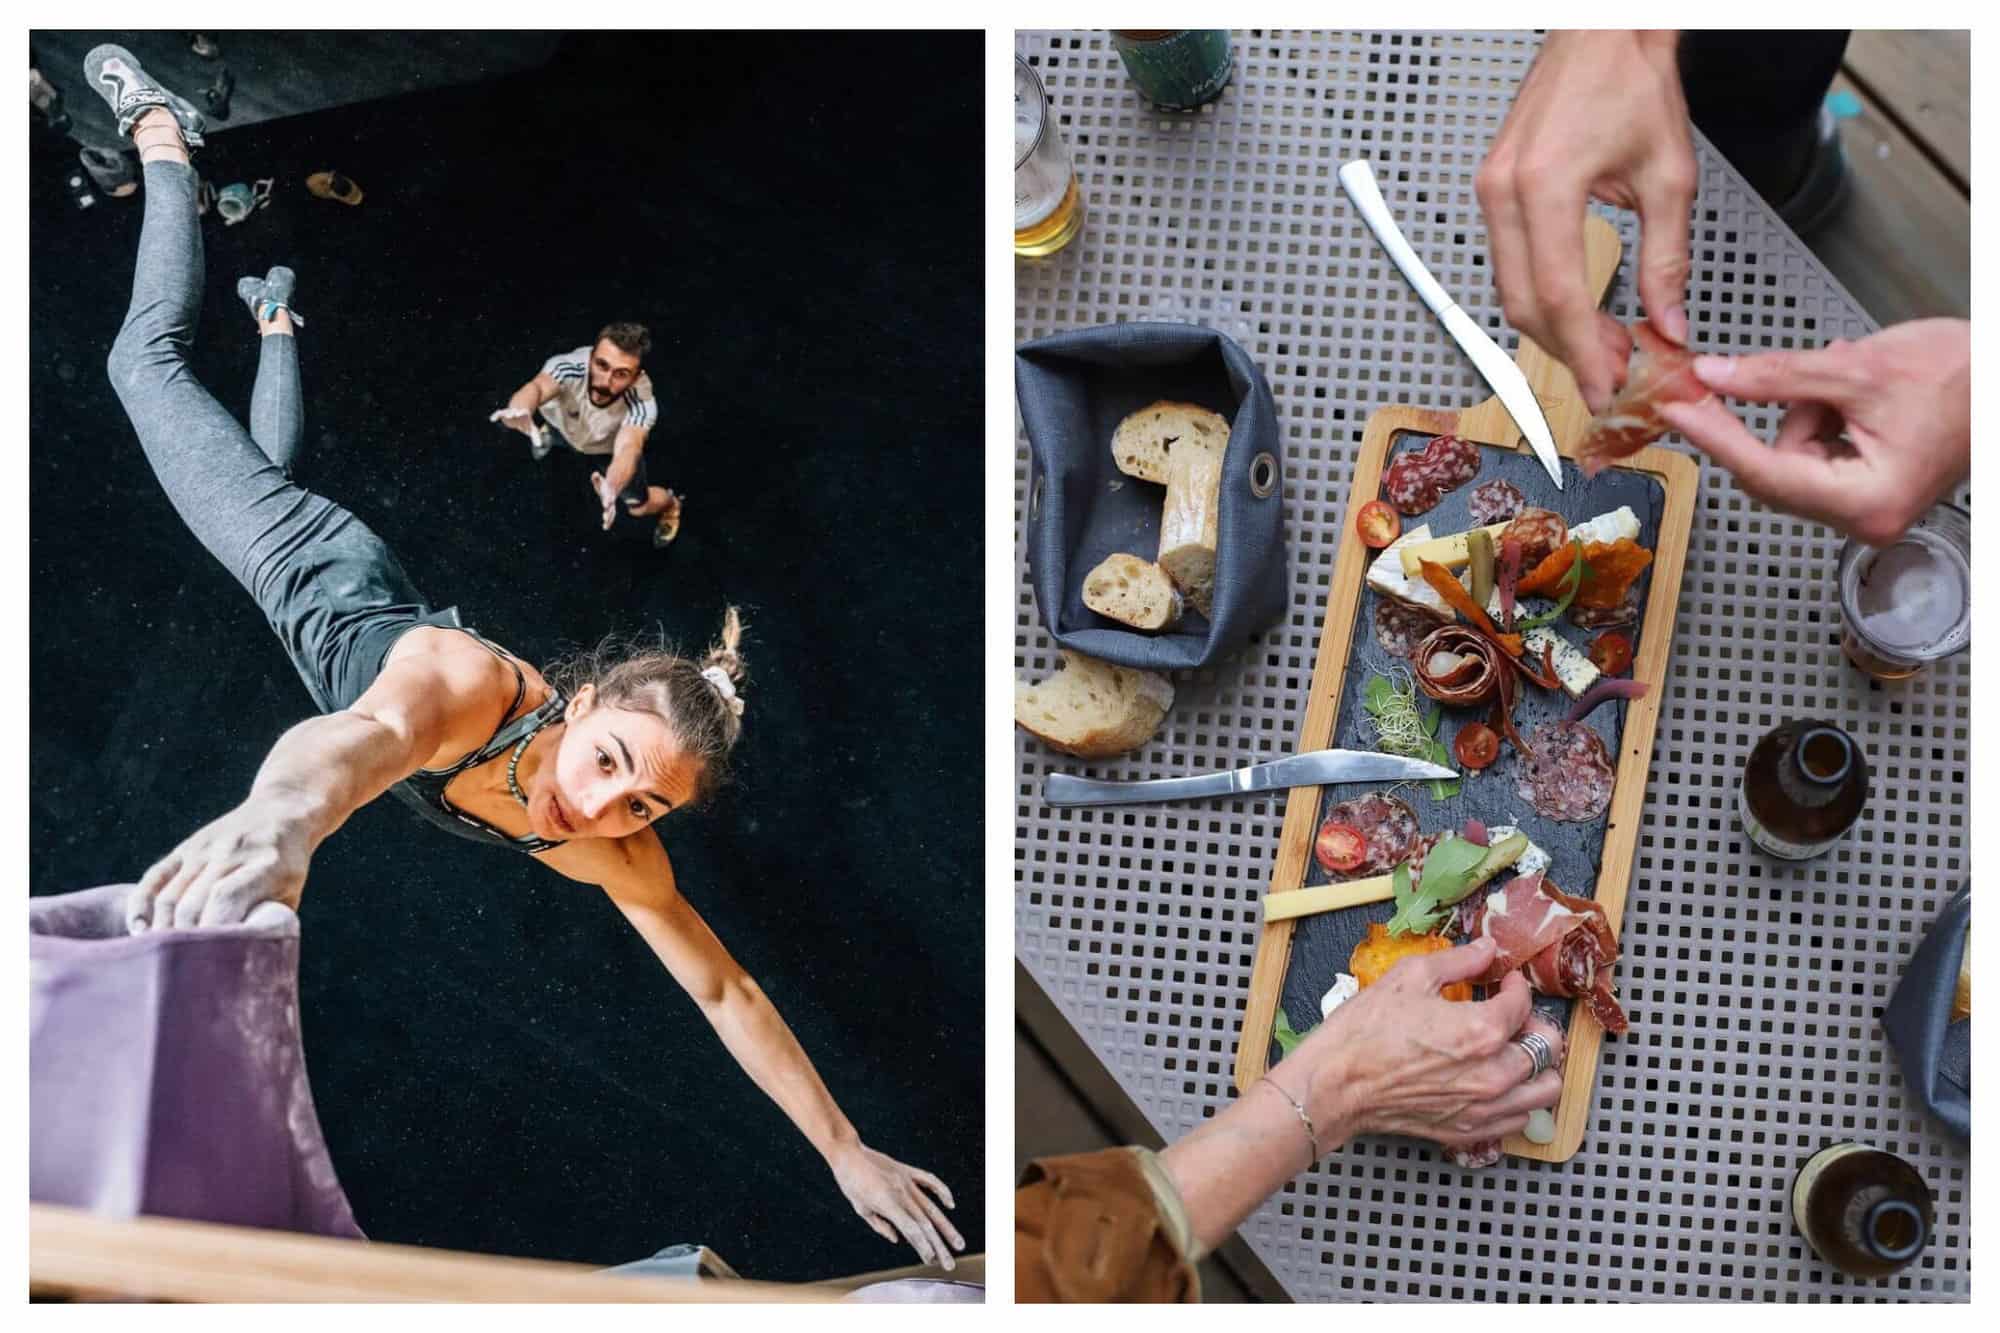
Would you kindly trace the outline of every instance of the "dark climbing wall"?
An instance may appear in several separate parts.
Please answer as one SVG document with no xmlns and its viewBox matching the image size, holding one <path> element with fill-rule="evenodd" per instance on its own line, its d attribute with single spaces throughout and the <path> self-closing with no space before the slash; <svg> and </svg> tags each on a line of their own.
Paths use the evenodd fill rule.
<svg viewBox="0 0 2000 1333">
<path fill-rule="evenodd" d="M 969 1242 L 983 1248 L 980 854 L 981 36 L 595 34 L 570 38 L 535 72 L 218 132 L 197 164 L 216 183 L 275 175 L 274 205 L 237 228 L 207 224 L 209 296 L 193 364 L 222 402 L 246 412 L 257 342 L 234 279 L 281 261 L 296 268 L 309 422 L 301 480 L 352 507 L 396 548 L 417 584 L 488 635 L 537 661 L 615 630 L 657 628 L 698 647 L 731 600 L 745 607 L 751 677 L 739 779 L 712 807 L 660 825 L 685 893 L 773 998 L 868 1143 L 945 1177 Z M 363 1228 L 384 1240 L 614 1264 L 684 1239 L 712 1245 L 747 1276 L 793 1280 L 908 1262 L 855 1219 L 818 1157 L 751 1085 L 608 901 L 517 856 L 448 837 L 378 800 L 320 849 L 304 901 L 304 1022 L 313 1086 L 334 1159 Z M 251 602 L 187 534 L 156 487 L 102 372 L 127 294 L 140 217 L 136 198 L 77 213 L 62 189 L 72 145 L 37 130 L 31 184 L 31 884 L 41 894 L 124 880 L 244 794 L 262 754 L 311 704 Z M 543 362 L 617 317 L 649 322 L 661 419 L 648 450 L 653 476 L 690 496 L 683 536 L 664 554 L 604 540 L 576 458 L 540 463 L 485 418 Z M 356 210 L 307 196 L 302 178 L 334 166 L 367 191 Z"/>
</svg>

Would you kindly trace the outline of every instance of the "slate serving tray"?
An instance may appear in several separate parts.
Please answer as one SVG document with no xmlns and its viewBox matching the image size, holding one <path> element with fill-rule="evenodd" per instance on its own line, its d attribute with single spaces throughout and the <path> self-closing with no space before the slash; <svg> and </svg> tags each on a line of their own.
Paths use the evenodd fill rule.
<svg viewBox="0 0 2000 1333">
<path fill-rule="evenodd" d="M 1398 793 L 1410 802 L 1426 832 L 1461 827 L 1469 814 L 1491 823 L 1517 822 L 1552 857 L 1551 876 L 1564 891 L 1599 900 L 1615 932 L 1620 926 L 1699 482 L 1699 465 L 1684 452 L 1647 448 L 1589 482 L 1565 460 L 1565 489 L 1560 496 L 1494 401 L 1459 413 L 1399 405 L 1377 409 L 1363 435 L 1339 558 L 1331 578 L 1315 670 L 1295 748 L 1373 747 L 1362 723 L 1361 695 L 1370 674 L 1392 662 L 1373 637 L 1373 595 L 1363 585 L 1374 552 L 1362 545 L 1351 520 L 1360 504 L 1379 495 L 1381 475 L 1391 455 L 1437 434 L 1454 433 L 1486 446 L 1480 475 L 1406 526 L 1428 521 L 1435 536 L 1465 530 L 1471 487 L 1498 476 L 1513 481 L 1533 503 L 1580 522 L 1628 503 L 1641 520 L 1641 539 L 1655 554 L 1642 583 L 1641 620 L 1626 630 L 1635 643 L 1634 677 L 1655 683 L 1646 699 L 1604 704 L 1589 721 L 1606 738 L 1618 772 L 1611 807 L 1600 822 L 1568 825 L 1541 818 L 1514 793 L 1512 748 L 1450 801 L 1433 802 L 1426 787 Z M 1388 920 L 1394 905 L 1383 903 L 1263 925 L 1237 1052 L 1236 1082 L 1247 1090 L 1279 1056 L 1270 1034 L 1281 1004 L 1295 1030 L 1319 1020 L 1318 1000 L 1372 920 Z M 1568 1020 L 1568 1050 L 1555 1142 L 1542 1146 L 1511 1138 L 1503 1146 L 1513 1155 L 1560 1162 L 1575 1154 L 1583 1138 L 1603 1032 L 1586 1007 L 1548 1000 L 1551 1013 Z M 1365 793 L 1367 787 L 1292 790 L 1269 892 L 1283 892 L 1330 880 L 1311 857 L 1313 837 L 1329 804 Z M 1559 450 L 1568 458 L 1588 416 L 1561 395 L 1575 393 L 1566 371 L 1526 343 L 1520 360 L 1548 409 Z M 1540 722 L 1565 714 L 1572 700 L 1530 686 L 1517 704 L 1514 720 L 1525 736 Z M 1439 734 L 1447 745 L 1470 712 L 1447 710 Z M 1550 628 L 1581 646 L 1591 637 L 1563 618 Z M 1629 1013 L 1634 996 L 1620 989 Z"/>
<path fill-rule="evenodd" d="M 1503 739 L 1501 758 L 1482 772 L 1467 772 L 1458 795 L 1443 801 L 1432 800 L 1430 783 L 1405 784 L 1391 792 L 1414 808 L 1425 833 L 1462 830 L 1468 817 L 1489 825 L 1516 824 L 1551 857 L 1550 880 L 1566 892 L 1589 895 L 1596 887 L 1609 820 L 1574 823 L 1543 818 L 1516 791 L 1517 755 Z M 1526 504 L 1583 520 L 1629 505 L 1640 522 L 1640 544 L 1655 549 L 1667 495 L 1660 477 L 1613 468 L 1588 481 L 1576 465 L 1564 459 L 1565 490 L 1558 492 L 1538 460 L 1527 454 L 1487 447 L 1481 472 L 1474 482 L 1451 492 L 1429 513 L 1405 520 L 1405 529 L 1428 522 L 1435 537 L 1474 527 L 1467 509 L 1473 487 L 1498 477 L 1522 490 Z M 1395 905 L 1386 901 L 1297 919 L 1281 1003 L 1293 1030 L 1302 1031 L 1320 1021 L 1320 999 L 1373 921 L 1388 922 Z M 1385 652 L 1374 635 L 1374 613 L 1382 595 L 1364 590 L 1352 630 L 1333 744 L 1345 748 L 1372 750 L 1375 742 L 1362 700 L 1370 677 L 1410 664 Z M 1573 701 L 1568 694 L 1525 685 L 1514 709 L 1515 726 L 1525 739 L 1543 722 L 1563 718 Z M 1616 756 L 1629 704 L 1616 700 L 1602 705 L 1586 720 Z M 1444 710 L 1438 735 L 1447 748 L 1461 727 L 1488 717 L 1487 707 Z M 1322 788 L 1315 830 L 1333 806 L 1366 793 L 1367 786 Z M 1574 1001 L 1536 996 L 1536 1008 L 1566 1028 Z M 1564 616 L 1549 627 L 1579 649 L 1586 649 L 1595 632 L 1578 629 Z M 1390 458 L 1426 443 L 1426 437 L 1399 431 Z M 1332 883 L 1336 877 L 1309 858 L 1305 885 Z M 1651 567 L 1639 581 L 1641 625 L 1650 595 Z M 1644 641 L 1636 625 L 1623 628 L 1636 650 Z M 1273 1063 L 1281 1056 L 1274 1042 L 1268 1057 Z M 1438 706 L 1419 694 L 1421 705 Z"/>
</svg>

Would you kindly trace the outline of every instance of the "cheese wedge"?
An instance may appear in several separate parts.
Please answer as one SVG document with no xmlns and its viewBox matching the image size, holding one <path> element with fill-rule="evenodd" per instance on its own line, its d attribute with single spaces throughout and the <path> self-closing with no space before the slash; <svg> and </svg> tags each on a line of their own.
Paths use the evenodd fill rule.
<svg viewBox="0 0 2000 1333">
<path fill-rule="evenodd" d="M 1552 659 L 1556 674 L 1565 691 L 1573 698 L 1579 697 L 1598 681 L 1601 674 L 1585 653 L 1545 626 L 1525 632 L 1523 644 L 1528 655 L 1540 659 L 1545 645 L 1553 647 Z"/>
<path fill-rule="evenodd" d="M 1512 868 L 1516 875 L 1527 875 L 1548 870 L 1552 862 L 1548 853 L 1530 841 Z M 1516 825 L 1494 825 L 1487 829 L 1489 843 L 1496 843 L 1509 836 L 1522 831 Z"/>
<path fill-rule="evenodd" d="M 1630 507 L 1624 506 L 1610 513 L 1598 516 L 1568 530 L 1572 538 L 1580 538 L 1587 544 L 1610 544 L 1620 539 L 1639 540 L 1640 523 Z"/>
<path fill-rule="evenodd" d="M 1266 895 L 1263 900 L 1264 918 L 1267 922 L 1283 920 L 1377 902 L 1392 901 L 1394 897 L 1393 875 L 1382 875 L 1364 879 Z"/>
<path fill-rule="evenodd" d="M 1421 579 L 1421 565 L 1423 561 L 1429 561 L 1453 570 L 1464 568 L 1470 561 L 1468 534 L 1462 532 L 1401 547 L 1400 559 L 1403 572 L 1409 577 Z M 1508 524 L 1503 522 L 1484 528 L 1497 542 Z"/>
<path fill-rule="evenodd" d="M 1442 596 L 1420 576 L 1412 577 L 1405 573 L 1400 562 L 1400 552 L 1413 545 L 1422 546 L 1429 542 L 1430 534 L 1428 525 L 1420 525 L 1407 531 L 1394 543 L 1379 553 L 1371 564 L 1366 579 L 1367 586 L 1375 592 L 1446 616 L 1449 612 Z"/>
</svg>

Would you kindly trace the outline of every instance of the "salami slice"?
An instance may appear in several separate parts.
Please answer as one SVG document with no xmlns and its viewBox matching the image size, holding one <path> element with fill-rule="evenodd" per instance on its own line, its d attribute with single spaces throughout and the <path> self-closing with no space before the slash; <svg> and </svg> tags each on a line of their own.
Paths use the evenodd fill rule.
<svg viewBox="0 0 2000 1333">
<path fill-rule="evenodd" d="M 1405 453 L 1392 462 L 1383 477 L 1382 490 L 1384 498 L 1401 513 L 1407 516 L 1420 515 L 1437 504 L 1442 495 L 1421 453 Z"/>
<path fill-rule="evenodd" d="M 1573 603 L 1567 613 L 1569 619 L 1579 628 L 1592 630 L 1632 624 L 1638 619 L 1639 609 L 1637 587 L 1628 587 L 1622 600 L 1616 606 L 1609 608 L 1588 607 Z"/>
<path fill-rule="evenodd" d="M 1533 756 L 1523 755 L 1517 758 L 1517 793 L 1544 817 L 1569 822 L 1584 822 L 1601 817 L 1607 810 L 1615 783 L 1615 770 L 1602 737 L 1581 722 L 1552 721 L 1535 728 L 1528 743 Z"/>
<path fill-rule="evenodd" d="M 1436 505 L 1444 493 L 1464 484 L 1477 475 L 1482 461 L 1478 445 L 1453 435 L 1441 435 L 1432 438 L 1422 450 L 1405 452 L 1391 462 L 1382 479 L 1383 497 L 1405 516 L 1420 515 Z"/>
<path fill-rule="evenodd" d="M 1423 639 L 1446 623 L 1445 619 L 1427 610 L 1385 597 L 1377 598 L 1374 616 L 1374 630 L 1377 641 L 1386 652 L 1395 657 L 1409 659 Z"/>
<path fill-rule="evenodd" d="M 1547 510 L 1533 507 L 1522 510 L 1508 525 L 1501 535 L 1501 543 L 1518 540 L 1522 553 L 1522 569 L 1531 569 L 1565 543 L 1569 530 L 1561 516 Z"/>
<path fill-rule="evenodd" d="M 1508 480 L 1496 478 L 1483 483 L 1473 489 L 1468 500 L 1468 510 L 1472 526 L 1487 526 L 1510 519 L 1522 511 L 1525 501 L 1523 493 Z"/>
<path fill-rule="evenodd" d="M 1336 805 L 1329 810 L 1326 821 L 1347 825 L 1361 834 L 1368 844 L 1364 860 L 1350 870 L 1333 872 L 1336 882 L 1383 875 L 1408 858 L 1411 847 L 1423 836 L 1413 809 L 1400 799 L 1375 792 Z"/>
<path fill-rule="evenodd" d="M 1443 831 L 1429 834 L 1420 834 L 1411 847 L 1407 858 L 1410 864 L 1411 881 L 1413 886 L 1420 886 L 1423 867 L 1428 855 L 1446 836 Z"/>
<path fill-rule="evenodd" d="M 1469 482 L 1478 475 L 1482 462 L 1481 449 L 1476 443 L 1454 435 L 1443 435 L 1434 438 L 1424 452 L 1434 455 L 1438 483 L 1442 491 L 1450 491 Z"/>
</svg>

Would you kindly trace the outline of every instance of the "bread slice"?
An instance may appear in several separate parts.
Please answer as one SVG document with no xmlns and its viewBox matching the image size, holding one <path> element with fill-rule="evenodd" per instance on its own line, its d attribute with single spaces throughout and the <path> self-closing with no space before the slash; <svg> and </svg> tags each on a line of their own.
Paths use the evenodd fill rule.
<svg viewBox="0 0 2000 1333">
<path fill-rule="evenodd" d="M 1165 572 L 1157 565 L 1126 553 L 1114 553 L 1085 576 L 1082 599 L 1087 608 L 1139 630 L 1158 631 L 1178 622 L 1183 608 L 1182 597 Z"/>
<path fill-rule="evenodd" d="M 1230 425 L 1224 417 L 1198 405 L 1161 400 L 1127 416 L 1115 430 L 1112 448 L 1115 463 L 1123 473 L 1151 482 L 1167 485 L 1175 449 L 1185 446 L 1213 447 L 1218 453 L 1229 437 Z"/>
<path fill-rule="evenodd" d="M 1174 699 L 1172 682 L 1157 674 L 1110 664 L 1064 649 L 1062 669 L 1035 685 L 1016 680 L 1015 709 L 1016 723 L 1055 750 L 1087 759 L 1121 755 L 1147 742 L 1159 728 Z"/>
<path fill-rule="evenodd" d="M 1211 613 L 1218 526 L 1219 494 L 1226 435 L 1221 443 L 1190 446 L 1185 443 L 1173 455 L 1162 514 L 1158 562 L 1189 602 L 1206 617 Z"/>
</svg>

